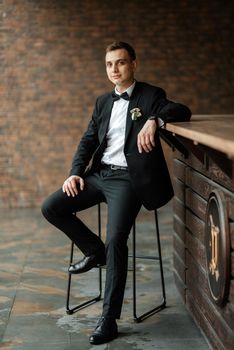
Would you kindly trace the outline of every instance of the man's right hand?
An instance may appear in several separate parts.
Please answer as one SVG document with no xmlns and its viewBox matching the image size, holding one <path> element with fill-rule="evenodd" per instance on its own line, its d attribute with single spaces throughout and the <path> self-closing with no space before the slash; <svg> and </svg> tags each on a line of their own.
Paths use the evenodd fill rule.
<svg viewBox="0 0 234 350">
<path fill-rule="evenodd" d="M 72 175 L 65 180 L 62 187 L 63 191 L 63 192 L 67 194 L 67 196 L 71 196 L 74 197 L 79 194 L 79 191 L 83 191 L 84 187 L 84 181 L 81 177 L 76 175 Z"/>
</svg>

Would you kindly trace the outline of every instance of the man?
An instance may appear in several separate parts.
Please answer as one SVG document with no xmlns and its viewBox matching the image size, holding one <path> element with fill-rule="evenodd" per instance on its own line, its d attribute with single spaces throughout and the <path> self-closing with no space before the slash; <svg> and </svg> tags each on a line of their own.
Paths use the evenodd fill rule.
<svg viewBox="0 0 234 350">
<path fill-rule="evenodd" d="M 81 140 L 74 157 L 70 175 L 63 184 L 62 188 L 50 196 L 43 204 L 42 211 L 47 220 L 61 230 L 74 242 L 84 255 L 83 259 L 69 268 L 70 273 L 82 273 L 88 271 L 94 267 L 106 265 L 106 281 L 102 315 L 96 328 L 90 338 L 90 344 L 102 344 L 110 341 L 118 336 L 116 319 L 120 318 L 126 280 L 128 255 L 127 241 L 133 223 L 142 205 L 151 210 L 166 204 L 173 197 L 173 190 L 159 139 L 159 126 L 168 122 L 190 120 L 191 111 L 185 106 L 168 100 L 163 89 L 148 84 L 135 81 L 134 76 L 137 65 L 135 51 L 129 44 L 122 42 L 115 42 L 107 47 L 105 59 L 107 76 L 115 86 L 115 91 L 102 95 L 97 99 L 93 114 L 87 130 Z M 108 210 L 107 232 L 105 245 L 96 234 L 91 231 L 74 213 L 95 205 L 101 202 L 106 202 Z"/>
</svg>

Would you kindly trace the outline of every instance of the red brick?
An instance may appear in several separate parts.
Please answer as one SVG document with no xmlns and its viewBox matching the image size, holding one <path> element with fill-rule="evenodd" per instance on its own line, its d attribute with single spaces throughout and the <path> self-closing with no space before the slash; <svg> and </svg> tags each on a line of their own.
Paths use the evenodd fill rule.
<svg viewBox="0 0 234 350">
<path fill-rule="evenodd" d="M 201 114 L 233 113 L 233 56 L 233 10 L 231 2 L 223 3 L 217 0 L 205 2 L 201 0 L 195 2 L 185 1 L 120 1 L 117 8 L 107 0 L 77 1 L 59 1 L 53 0 L 31 1 L 5 0 L 2 6 L 3 14 L 0 24 L 0 72 L 1 76 L 0 97 L 0 184 L 0 207 L 15 207 L 38 206 L 47 195 L 61 185 L 69 170 L 72 157 L 79 139 L 87 125 L 97 96 L 112 88 L 105 75 L 104 58 L 104 47 L 115 39 L 128 41 L 136 48 L 139 64 L 137 79 L 146 81 L 164 88 L 168 93 L 169 98 L 180 101 L 190 106 L 193 112 Z"/>
</svg>

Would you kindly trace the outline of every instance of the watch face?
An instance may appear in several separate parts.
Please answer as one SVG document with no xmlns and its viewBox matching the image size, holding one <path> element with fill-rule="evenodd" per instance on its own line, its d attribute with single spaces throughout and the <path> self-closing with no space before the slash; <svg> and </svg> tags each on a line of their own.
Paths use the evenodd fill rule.
<svg viewBox="0 0 234 350">
<path fill-rule="evenodd" d="M 226 300 L 229 288 L 230 279 L 229 275 L 230 267 L 230 250 L 229 227 L 225 203 L 225 199 L 222 192 L 216 190 L 211 192 L 207 206 L 205 228 L 205 244 L 206 254 L 207 272 L 209 285 L 211 296 L 214 302 L 219 305 L 223 305 Z"/>
</svg>

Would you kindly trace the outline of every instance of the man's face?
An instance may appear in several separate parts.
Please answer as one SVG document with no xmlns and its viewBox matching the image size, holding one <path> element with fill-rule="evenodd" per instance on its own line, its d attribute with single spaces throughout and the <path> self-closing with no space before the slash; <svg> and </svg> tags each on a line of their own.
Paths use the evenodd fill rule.
<svg viewBox="0 0 234 350">
<path fill-rule="evenodd" d="M 131 86 L 134 80 L 134 73 L 136 69 L 136 61 L 132 61 L 128 53 L 125 49 L 116 49 L 118 50 L 111 51 L 106 53 L 106 69 L 107 75 L 110 81 L 115 85 L 116 85 L 118 91 L 121 92 L 125 90 L 130 86 Z"/>
</svg>

